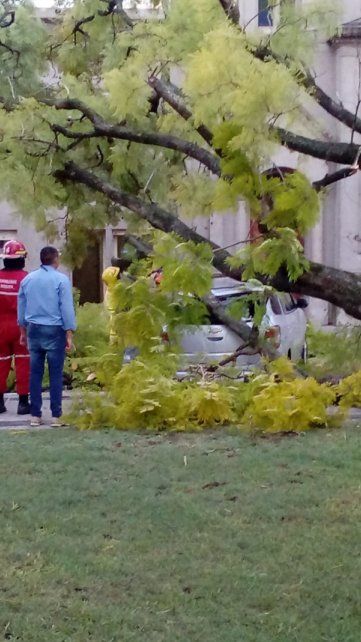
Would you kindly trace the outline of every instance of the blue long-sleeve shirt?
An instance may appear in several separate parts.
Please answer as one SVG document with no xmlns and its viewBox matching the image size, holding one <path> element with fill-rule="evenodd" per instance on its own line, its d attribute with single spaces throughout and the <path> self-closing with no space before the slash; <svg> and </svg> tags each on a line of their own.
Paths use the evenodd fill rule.
<svg viewBox="0 0 361 642">
<path fill-rule="evenodd" d="M 71 285 L 69 279 L 63 274 L 51 266 L 42 265 L 39 269 L 27 275 L 21 283 L 18 298 L 18 324 L 21 326 L 26 326 L 30 323 L 42 325 L 62 326 L 64 330 L 76 330 L 76 322 Z"/>
</svg>

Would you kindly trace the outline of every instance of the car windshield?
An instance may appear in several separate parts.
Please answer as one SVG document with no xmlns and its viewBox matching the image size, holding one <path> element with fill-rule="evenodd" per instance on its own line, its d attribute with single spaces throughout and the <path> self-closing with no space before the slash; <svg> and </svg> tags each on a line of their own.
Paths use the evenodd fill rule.
<svg viewBox="0 0 361 642">
<path fill-rule="evenodd" d="M 237 302 L 242 303 L 242 318 L 245 320 L 250 320 L 254 317 L 255 311 L 255 305 L 254 300 L 246 300 L 246 297 L 252 293 L 245 291 L 243 292 L 238 292 L 226 294 L 214 293 L 217 300 L 232 316 L 235 316 Z M 219 325 L 219 321 L 217 317 L 210 313 L 209 316 L 209 323 L 213 325 Z"/>
</svg>

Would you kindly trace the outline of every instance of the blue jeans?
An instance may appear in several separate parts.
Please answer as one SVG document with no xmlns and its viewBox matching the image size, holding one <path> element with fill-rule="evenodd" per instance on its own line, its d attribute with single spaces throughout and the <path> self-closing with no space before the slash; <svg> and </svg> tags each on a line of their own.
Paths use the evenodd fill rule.
<svg viewBox="0 0 361 642">
<path fill-rule="evenodd" d="M 52 326 L 33 324 L 29 324 L 27 332 L 30 357 L 30 393 L 31 415 L 35 417 L 41 417 L 42 399 L 42 382 L 44 373 L 45 357 L 48 364 L 50 384 L 50 406 L 53 417 L 60 417 L 62 413 L 62 399 L 63 371 L 65 356 L 66 334 L 61 326 Z"/>
</svg>

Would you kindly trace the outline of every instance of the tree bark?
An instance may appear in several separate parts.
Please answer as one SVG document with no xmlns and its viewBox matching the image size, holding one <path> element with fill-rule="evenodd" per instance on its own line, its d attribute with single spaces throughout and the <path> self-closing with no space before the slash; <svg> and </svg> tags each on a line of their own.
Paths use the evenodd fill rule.
<svg viewBox="0 0 361 642">
<path fill-rule="evenodd" d="M 238 4 L 238 0 L 219 0 L 221 5 L 224 10 L 226 15 L 234 24 L 238 25 L 240 20 L 240 14 Z"/>
<path fill-rule="evenodd" d="M 169 83 L 167 83 L 153 75 L 149 77 L 148 82 L 149 86 L 153 88 L 163 100 L 169 104 L 186 122 L 192 118 L 192 112 L 187 106 L 180 91 L 175 87 Z M 213 133 L 203 124 L 194 128 L 206 142 L 212 147 Z"/>
<path fill-rule="evenodd" d="M 354 165 L 355 161 L 361 163 L 359 151 L 361 147 L 355 144 L 324 141 L 303 136 L 281 128 L 273 128 L 273 130 L 279 138 L 280 143 L 284 146 L 294 151 L 323 160 L 329 161 L 345 165 Z M 192 112 L 187 106 L 184 99 L 180 93 L 176 93 L 173 87 L 172 87 L 159 78 L 152 77 L 148 82 L 154 89 L 180 116 L 186 120 L 192 119 Z M 212 133 L 204 124 L 195 129 L 211 147 L 213 137 Z M 219 149 L 213 149 L 217 155 L 222 155 Z M 338 180 L 346 177 L 341 175 Z"/>
<path fill-rule="evenodd" d="M 219 159 L 210 152 L 194 143 L 188 141 L 172 135 L 153 132 L 138 132 L 122 126 L 109 124 L 103 121 L 98 121 L 93 130 L 86 132 L 77 132 L 56 124 L 51 126 L 54 132 L 59 133 L 68 138 L 81 141 L 91 138 L 97 138 L 102 137 L 128 141 L 140 144 L 156 146 L 173 150 L 196 160 L 207 168 L 215 175 L 220 176 L 221 172 Z"/>
<path fill-rule="evenodd" d="M 355 144 L 338 142 L 329 142 L 308 138 L 304 136 L 296 134 L 278 127 L 275 131 L 279 136 L 281 143 L 287 148 L 305 155 L 332 162 L 345 165 L 354 165 L 356 159 L 360 167 L 360 146 Z"/>
<path fill-rule="evenodd" d="M 242 282 L 242 268 L 232 269 L 228 263 L 230 255 L 226 250 L 209 241 L 188 226 L 172 214 L 153 203 L 149 204 L 136 197 L 121 190 L 88 170 L 82 169 L 72 162 L 66 164 L 63 169 L 54 171 L 54 177 L 63 182 L 70 181 L 76 184 L 83 184 L 92 190 L 102 193 L 115 203 L 132 211 L 142 218 L 146 220 L 155 228 L 168 233 L 174 233 L 187 241 L 192 241 L 196 243 L 208 243 L 213 251 L 213 264 L 215 268 L 225 275 Z M 263 276 L 259 277 L 263 282 L 274 286 L 279 291 L 296 292 L 324 300 L 344 309 L 346 313 L 355 318 L 361 320 L 361 277 L 352 273 L 310 262 L 310 269 L 294 282 L 289 280 L 285 271 L 281 270 L 275 277 L 271 278 Z"/>
</svg>

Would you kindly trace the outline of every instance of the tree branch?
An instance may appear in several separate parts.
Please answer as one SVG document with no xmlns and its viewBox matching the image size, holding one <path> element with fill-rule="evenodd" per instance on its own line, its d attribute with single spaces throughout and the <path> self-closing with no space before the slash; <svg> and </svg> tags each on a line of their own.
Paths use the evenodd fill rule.
<svg viewBox="0 0 361 642">
<path fill-rule="evenodd" d="M 165 134 L 154 132 L 138 132 L 122 126 L 109 124 L 101 120 L 99 116 L 95 116 L 96 126 L 92 131 L 84 132 L 76 132 L 59 125 L 52 125 L 52 130 L 68 138 L 80 140 L 92 138 L 103 137 L 123 140 L 148 145 L 152 145 L 174 150 L 196 160 L 207 168 L 215 175 L 220 176 L 221 172 L 219 159 L 214 156 L 211 152 L 193 143 L 169 134 Z"/>
<path fill-rule="evenodd" d="M 220 176 L 221 172 L 219 163 L 213 154 L 195 144 L 171 135 L 155 133 L 138 133 L 118 125 L 111 125 L 105 122 L 99 114 L 80 100 L 67 98 L 58 100 L 45 99 L 40 102 L 61 110 L 78 110 L 95 125 L 94 133 L 88 135 L 84 134 L 84 138 L 98 135 L 123 139 L 145 144 L 161 146 L 176 150 L 198 160 L 216 175 Z M 305 137 L 281 128 L 274 128 L 282 145 L 294 151 L 328 161 L 351 166 L 355 165 L 355 159 L 360 162 L 359 146 L 353 144 L 322 141 Z M 192 112 L 188 107 L 182 95 L 175 87 L 156 77 L 152 76 L 147 83 L 186 121 L 192 119 Z M 354 173 L 347 168 L 335 174 L 332 180 L 328 180 L 323 184 L 315 180 L 315 189 L 319 191 L 323 187 L 349 176 Z M 203 124 L 195 128 L 208 145 L 212 146 L 213 133 Z M 77 133 L 71 133 L 65 128 L 55 125 L 59 132 L 72 138 L 78 137 Z M 215 149 L 216 155 L 221 156 L 221 150 Z"/>
<path fill-rule="evenodd" d="M 360 163 L 359 150 L 359 146 L 354 144 L 320 141 L 315 139 L 311 139 L 294 133 L 281 128 L 275 128 L 275 131 L 278 135 L 281 143 L 286 147 L 294 151 L 323 160 L 330 161 L 340 164 L 347 165 L 353 165 L 356 157 Z"/>
<path fill-rule="evenodd" d="M 351 167 L 344 168 L 330 174 L 327 174 L 321 179 L 312 183 L 314 189 L 318 192 L 328 186 L 353 175 L 358 171 L 358 167 L 351 166 Z"/>
<path fill-rule="evenodd" d="M 17 65 L 20 57 L 20 55 L 21 55 L 19 50 L 12 47 L 5 43 L 1 41 L 0 42 L 0 47 L 4 48 L 7 51 L 12 55 L 16 57 L 16 63 Z"/>
<path fill-rule="evenodd" d="M 238 335 L 248 346 L 255 348 L 258 342 L 258 332 L 242 320 L 238 321 L 228 315 L 224 307 L 217 301 L 215 297 L 208 295 L 200 299 L 204 304 L 208 310 L 220 323 L 225 325 Z M 153 248 L 140 239 L 131 234 L 126 234 L 125 236 L 127 240 L 136 250 L 139 257 L 144 258 L 152 254 Z M 113 258 L 112 262 L 115 266 L 117 264 L 117 260 Z"/>
<path fill-rule="evenodd" d="M 313 98 L 326 112 L 337 120 L 356 132 L 361 133 L 361 119 L 354 113 L 343 106 L 342 103 L 336 101 L 327 94 L 317 83 L 310 70 L 303 66 L 299 71 L 296 79 L 298 83 L 306 89 Z M 258 59 L 266 63 L 271 59 L 284 66 L 289 69 L 292 62 L 292 58 L 286 59 L 276 55 L 268 46 L 263 45 L 257 48 L 250 49 L 251 53 Z"/>
<path fill-rule="evenodd" d="M 344 124 L 352 130 L 361 133 L 361 118 L 357 117 L 357 112 L 354 113 L 347 109 L 340 103 L 331 98 L 317 83 L 310 70 L 304 67 L 299 72 L 298 81 L 304 88 L 310 91 L 311 95 L 320 106 L 329 114 Z M 290 67 L 290 63 L 292 62 L 292 58 L 285 59 L 276 55 L 269 46 L 261 46 L 250 50 L 256 58 L 265 62 L 271 58 L 280 64 Z M 225 12 L 226 16 L 238 27 L 240 18 L 237 12 L 233 13 L 231 8 L 233 4 L 232 0 L 219 0 L 220 4 Z"/>
<path fill-rule="evenodd" d="M 142 218 L 146 220 L 155 228 L 168 233 L 172 232 L 185 239 L 198 243 L 208 243 L 213 251 L 213 266 L 225 275 L 242 282 L 242 268 L 233 269 L 228 265 L 229 253 L 193 230 L 172 214 L 153 203 L 149 205 L 137 197 L 127 193 L 107 182 L 88 170 L 82 169 L 72 162 L 66 164 L 63 169 L 54 171 L 53 176 L 61 182 L 71 181 L 76 184 L 82 184 L 95 191 L 102 193 L 115 203 L 132 211 Z M 290 292 L 294 291 L 324 300 L 344 309 L 346 313 L 361 320 L 361 277 L 352 273 L 310 262 L 310 269 L 292 284 L 287 277 L 286 271 L 282 270 L 273 278 L 259 277 L 263 282 L 272 285 L 278 290 Z"/>
<path fill-rule="evenodd" d="M 346 165 L 353 165 L 360 160 L 359 147 L 354 144 L 325 142 L 305 137 L 280 128 L 275 128 L 274 132 L 278 133 L 280 143 L 292 150 L 324 160 Z M 184 119 L 188 121 L 192 118 L 192 113 L 186 104 L 184 99 L 180 92 L 177 92 L 173 87 L 153 75 L 148 82 L 161 97 L 172 106 L 177 113 Z M 349 176 L 355 173 L 348 168 L 333 175 L 332 180 L 324 178 L 325 183 L 323 184 L 319 181 L 314 182 L 314 186 L 317 191 L 330 184 Z M 213 133 L 203 124 L 196 128 L 198 132 L 209 145 L 212 146 Z M 218 156 L 222 156 L 222 152 L 218 149 L 213 149 Z"/>
<path fill-rule="evenodd" d="M 181 94 L 177 88 L 170 84 L 163 81 L 154 75 L 151 75 L 148 80 L 148 85 L 153 88 L 160 97 L 166 102 L 186 121 L 192 119 L 192 112 L 187 106 Z M 213 134 L 205 125 L 202 124 L 194 128 L 206 142 L 212 147 Z"/>
<path fill-rule="evenodd" d="M 1 17 L 0 15 L 0 28 L 7 28 L 11 26 L 15 21 L 15 13 L 14 9 L 9 11 L 5 11 Z"/>
<path fill-rule="evenodd" d="M 238 25 L 240 21 L 240 14 L 237 0 L 219 0 L 220 3 L 226 15 L 234 24 Z"/>
<path fill-rule="evenodd" d="M 306 71 L 302 83 L 305 88 L 311 91 L 311 95 L 322 108 L 329 114 L 348 127 L 352 130 L 361 133 L 361 119 L 354 113 L 345 108 L 341 103 L 337 102 L 328 95 L 316 82 L 310 71 Z"/>
</svg>

